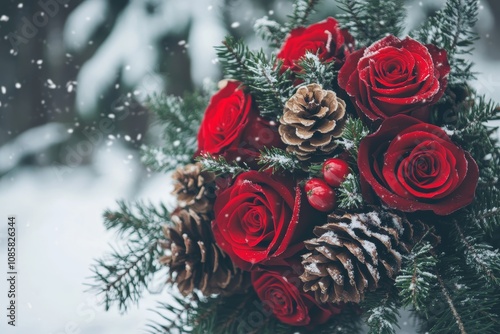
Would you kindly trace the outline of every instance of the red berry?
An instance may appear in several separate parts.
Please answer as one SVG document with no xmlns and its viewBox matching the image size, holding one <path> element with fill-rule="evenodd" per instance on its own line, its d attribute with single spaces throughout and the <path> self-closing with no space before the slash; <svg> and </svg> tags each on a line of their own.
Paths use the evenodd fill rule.
<svg viewBox="0 0 500 334">
<path fill-rule="evenodd" d="M 350 172 L 348 163 L 343 160 L 337 158 L 327 159 L 323 165 L 323 176 L 325 180 L 330 186 L 335 187 L 340 187 L 341 184 L 345 179 Z"/>
<path fill-rule="evenodd" d="M 307 195 L 308 201 L 312 207 L 319 211 L 326 212 L 331 212 L 335 208 L 336 204 L 336 196 L 334 191 L 326 182 L 318 178 L 314 178 L 307 181 L 305 185 L 305 190 Z"/>
</svg>

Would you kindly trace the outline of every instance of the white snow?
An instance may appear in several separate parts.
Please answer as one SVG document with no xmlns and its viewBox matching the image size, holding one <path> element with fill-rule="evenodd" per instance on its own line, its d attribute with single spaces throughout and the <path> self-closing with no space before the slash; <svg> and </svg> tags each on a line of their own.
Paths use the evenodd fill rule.
<svg viewBox="0 0 500 334">
<path fill-rule="evenodd" d="M 147 309 L 155 307 L 157 301 L 168 301 L 169 293 L 165 291 L 162 295 L 151 295 L 146 292 L 138 310 L 134 305 L 123 317 L 115 308 L 107 312 L 98 304 L 99 299 L 83 285 L 90 282 L 85 278 L 91 276 L 90 267 L 94 259 L 100 257 L 110 250 L 109 242 L 116 244 L 116 238 L 104 229 L 102 222 L 102 211 L 107 208 L 116 208 L 115 200 L 121 198 L 128 200 L 140 199 L 151 200 L 154 204 L 164 200 L 171 207 L 172 199 L 169 194 L 171 190 L 169 175 L 161 174 L 148 179 L 142 169 L 135 163 L 124 167 L 119 160 L 128 153 L 122 147 L 107 153 L 105 148 L 98 153 L 96 162 L 92 166 L 74 169 L 60 180 L 56 175 L 52 167 L 34 169 L 30 168 L 17 169 L 0 179 L 0 200 L 3 218 L 10 214 L 17 214 L 18 232 L 18 324 L 15 332 L 52 334 L 69 333 L 91 334 L 95 333 L 108 334 L 137 333 L 142 332 L 148 319 L 158 319 Z M 0 226 L 0 258 L 6 259 L 6 223 Z M 3 320 L 0 324 L 0 333 L 13 333 Z M 7 291 L 5 279 L 0 281 L 0 291 Z"/>
</svg>

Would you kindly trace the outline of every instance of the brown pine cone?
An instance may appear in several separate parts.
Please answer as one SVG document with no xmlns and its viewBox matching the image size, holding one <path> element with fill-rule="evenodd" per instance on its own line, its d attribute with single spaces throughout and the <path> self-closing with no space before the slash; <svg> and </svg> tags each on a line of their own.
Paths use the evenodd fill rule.
<svg viewBox="0 0 500 334">
<path fill-rule="evenodd" d="M 314 228 L 314 234 L 318 237 L 305 242 L 306 248 L 312 252 L 303 255 L 303 264 L 305 271 L 300 277 L 304 283 L 304 291 L 313 291 L 318 302 L 327 303 L 351 302 L 358 303 L 364 298 L 365 292 L 377 289 L 382 281 L 394 278 L 401 268 L 402 255 L 410 252 L 415 242 L 419 241 L 428 231 L 428 227 L 421 223 L 411 224 L 407 219 L 390 212 L 380 211 L 375 211 L 367 213 L 334 213 L 328 216 L 328 224 Z"/>
<path fill-rule="evenodd" d="M 317 84 L 311 84 L 307 86 L 300 87 L 294 95 L 286 102 L 283 115 L 280 119 L 279 133 L 283 142 L 288 145 L 287 151 L 296 154 L 297 158 L 302 161 L 307 160 L 313 155 L 324 155 L 332 153 L 337 146 L 336 138 L 341 136 L 345 122 L 346 103 L 337 96 L 335 92 L 328 90 L 323 90 L 321 86 Z"/>
<path fill-rule="evenodd" d="M 228 295 L 245 291 L 249 286 L 249 277 L 248 273 L 236 268 L 229 257 L 219 247 L 214 241 L 210 225 L 210 221 L 206 215 L 198 214 L 190 209 L 186 210 L 178 208 L 171 216 L 174 226 L 164 226 L 166 255 L 161 258 L 160 262 L 169 267 L 169 282 L 175 283 L 181 293 L 185 296 L 189 295 L 196 289 L 206 296 L 213 294 L 221 294 Z"/>
<path fill-rule="evenodd" d="M 194 164 L 189 164 L 176 170 L 172 176 L 175 181 L 173 194 L 177 196 L 178 205 L 183 208 L 190 208 L 198 213 L 207 213 L 211 211 L 213 206 L 213 202 L 215 199 L 215 174 L 207 171 L 203 171 L 202 164 L 198 162 Z"/>
</svg>

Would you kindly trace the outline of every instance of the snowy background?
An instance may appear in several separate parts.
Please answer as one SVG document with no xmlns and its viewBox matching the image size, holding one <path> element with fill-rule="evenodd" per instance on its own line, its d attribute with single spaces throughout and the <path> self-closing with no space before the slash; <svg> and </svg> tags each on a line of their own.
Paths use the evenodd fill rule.
<svg viewBox="0 0 500 334">
<path fill-rule="evenodd" d="M 0 7 L 0 30 L 3 37 L 0 53 L 0 223 L 0 262 L 6 261 L 6 224 L 8 215 L 16 214 L 18 225 L 18 325 L 15 329 L 6 326 L 5 316 L 1 315 L 0 333 L 32 333 L 51 334 L 74 333 L 141 333 L 148 319 L 155 318 L 149 310 L 156 301 L 168 299 L 168 291 L 158 294 L 147 293 L 139 308 L 132 307 L 124 317 L 115 309 L 105 313 L 96 297 L 85 291 L 90 264 L 108 250 L 115 238 L 102 227 L 101 214 L 104 209 L 115 207 L 115 199 L 146 199 L 155 203 L 171 201 L 169 175 L 151 173 L 140 164 L 137 149 L 142 144 L 156 140 L 155 134 L 145 131 L 152 119 L 140 103 L 147 95 L 157 91 L 178 94 L 202 84 L 207 77 L 217 81 L 220 72 L 212 47 L 219 44 L 225 34 L 230 33 L 246 39 L 252 47 L 260 46 L 251 29 L 255 20 L 265 15 L 280 20 L 290 11 L 290 1 L 198 0 L 183 1 L 175 0 L 66 0 L 66 6 L 50 1 L 25 3 L 9 0 L 2 0 Z M 482 38 L 473 57 L 479 75 L 475 85 L 479 92 L 498 100 L 500 89 L 500 1 L 482 1 L 478 32 Z M 409 11 L 408 28 L 417 25 L 443 2 L 430 1 L 408 1 Z M 411 321 L 403 317 L 399 333 L 414 334 Z M 6 281 L 2 278 L 0 282 L 0 309 L 5 310 Z M 322 16 L 335 11 L 334 1 L 324 1 Z"/>
</svg>

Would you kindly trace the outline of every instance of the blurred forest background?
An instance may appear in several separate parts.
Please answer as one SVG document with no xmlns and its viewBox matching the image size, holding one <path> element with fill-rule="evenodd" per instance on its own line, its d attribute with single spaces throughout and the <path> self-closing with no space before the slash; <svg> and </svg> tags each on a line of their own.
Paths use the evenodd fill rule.
<svg viewBox="0 0 500 334">
<path fill-rule="evenodd" d="M 2 37 L 0 51 L 0 215 L 0 221 L 9 214 L 17 214 L 19 222 L 19 298 L 19 326 L 14 333 L 92 333 L 117 334 L 142 332 L 147 319 L 155 316 L 148 309 L 155 307 L 157 301 L 166 301 L 171 292 L 160 289 L 150 291 L 138 308 L 132 308 L 124 317 L 115 309 L 105 313 L 97 297 L 85 291 L 86 278 L 91 275 L 89 267 L 93 260 L 109 250 L 108 242 L 114 244 L 114 236 L 103 228 L 101 215 L 104 209 L 114 206 L 116 198 L 170 202 L 169 175 L 153 173 L 140 164 L 138 149 L 143 145 L 159 140 L 152 116 L 143 105 L 148 95 L 159 93 L 182 95 L 186 91 L 202 87 L 209 80 L 216 81 L 222 78 L 213 47 L 220 44 L 227 33 L 245 39 L 252 49 L 264 46 L 252 29 L 256 20 L 265 16 L 282 22 L 291 11 L 291 0 L 40 0 L 33 1 L 2 0 L 0 4 L 0 31 Z M 472 56 L 479 74 L 473 84 L 479 93 L 500 101 L 500 0 L 481 0 L 477 32 L 481 37 Z M 442 6 L 444 0 L 407 0 L 408 12 L 407 29 L 415 28 Z M 338 11 L 335 0 L 323 0 L 312 21 L 336 15 Z M 0 226 L 0 258 L 6 259 L 6 223 Z M 400 334 L 415 334 L 414 327 L 403 311 Z M 7 327 L 2 320 L 0 333 L 11 333 Z M 0 280 L 0 291 L 6 291 L 5 280 Z"/>
</svg>

